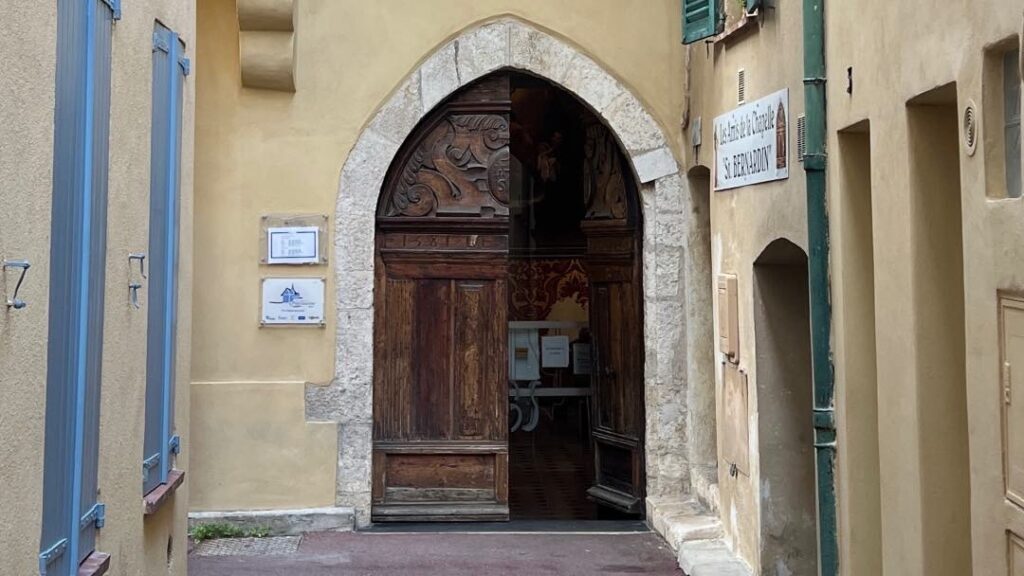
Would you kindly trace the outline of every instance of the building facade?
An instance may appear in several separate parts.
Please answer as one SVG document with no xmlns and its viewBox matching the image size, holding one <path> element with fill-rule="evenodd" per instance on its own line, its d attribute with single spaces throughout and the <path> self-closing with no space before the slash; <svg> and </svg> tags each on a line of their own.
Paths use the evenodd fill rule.
<svg viewBox="0 0 1024 576">
<path fill-rule="evenodd" d="M 588 499 L 565 518 L 600 516 L 587 502 L 646 520 L 678 548 L 685 568 L 692 543 L 724 552 L 758 574 L 1016 574 L 1022 567 L 1013 374 L 1019 319 L 1020 74 L 1021 7 L 1006 0 L 953 8 L 922 19 L 923 3 L 858 6 L 816 2 L 591 2 L 586 8 L 546 2 L 496 0 L 374 3 L 213 0 L 199 6 L 197 40 L 196 276 L 192 335 L 190 509 L 202 518 L 237 512 L 316 520 L 329 528 L 399 519 L 506 518 L 536 513 L 520 493 L 545 490 L 520 445 L 576 447 L 557 457 L 578 464 Z M 303 266 L 278 265 L 274 234 L 285 234 L 309 253 Z M 576 380 L 575 344 L 591 344 L 593 377 Z M 570 365 L 547 366 L 535 349 L 573 356 Z M 311 299 L 301 318 L 280 311 L 300 294 Z M 587 431 L 585 444 L 573 444 L 554 421 Z M 555 407 L 528 387 L 531 380 L 565 402 Z M 576 392 L 594 404 L 577 410 Z M 506 401 L 504 381 L 517 382 Z"/>
<path fill-rule="evenodd" d="M 4 574 L 185 574 L 187 485 L 182 482 L 188 456 L 188 393 L 191 274 L 191 211 L 194 86 L 189 70 L 195 42 L 194 3 L 158 1 L 121 3 L 99 0 L 5 4 L 0 49 L 10 67 L 0 80 L 0 178 L 5 208 L 0 216 L 0 254 L 5 305 L 0 312 L 0 377 L 6 397 L 0 408 L 0 466 L 5 487 L 0 493 L 0 504 L 9 516 L 0 529 Z"/>
<path fill-rule="evenodd" d="M 194 434 L 219 440 L 198 445 L 191 506 L 196 512 L 333 508 L 362 522 L 370 519 L 374 452 L 375 386 L 374 337 L 387 329 L 373 319 L 381 289 L 374 290 L 375 215 L 387 170 L 404 142 L 417 140 L 417 126 L 431 121 L 428 112 L 505 69 L 539 79 L 569 96 L 614 133 L 614 150 L 628 158 L 630 205 L 643 210 L 642 263 L 643 307 L 634 324 L 644 333 L 645 360 L 635 379 L 637 397 L 646 399 L 646 429 L 633 430 L 634 442 L 642 438 L 647 450 L 632 449 L 635 473 L 644 472 L 645 492 L 682 495 L 692 467 L 714 470 L 712 437 L 704 433 L 700 413 L 686 414 L 687 396 L 702 396 L 709 411 L 713 390 L 689 390 L 686 382 L 710 371 L 710 353 L 704 365 L 685 358 L 710 336 L 710 307 L 686 299 L 688 281 L 701 285 L 706 271 L 684 272 L 691 202 L 677 164 L 684 99 L 685 68 L 675 2 L 631 6 L 609 2 L 583 16 L 547 3 L 502 3 L 357 7 L 349 4 L 212 2 L 200 7 L 200 59 L 212 63 L 199 73 L 198 141 L 203 149 L 224 151 L 197 157 L 197 242 L 215 248 L 197 255 L 198 271 L 220 277 L 238 297 L 227 303 L 214 292 L 196 293 L 192 393 Z M 260 278 L 283 276 L 326 279 L 326 320 L 321 328 L 260 326 Z M 262 263 L 267 221 L 305 216 L 329 220 L 327 261 L 312 266 L 284 268 Z M 384 18 L 396 28 L 391 41 L 378 35 L 370 24 Z M 241 206 L 244 212 L 226 225 L 223 211 Z M 687 435 L 702 441 L 704 447 L 688 452 Z M 612 21 L 627 22 L 642 18 L 610 34 Z M 328 22 L 347 22 L 341 35 Z M 571 33 L 557 31 L 560 23 L 572 23 Z M 341 72 L 366 69 L 371 76 Z M 542 89 L 524 85 L 520 94 Z"/>
</svg>

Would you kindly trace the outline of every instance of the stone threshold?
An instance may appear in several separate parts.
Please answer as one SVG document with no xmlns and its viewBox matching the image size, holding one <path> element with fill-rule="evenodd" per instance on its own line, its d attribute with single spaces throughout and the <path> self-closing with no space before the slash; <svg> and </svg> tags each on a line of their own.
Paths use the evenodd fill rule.
<svg viewBox="0 0 1024 576">
<path fill-rule="evenodd" d="M 355 516 L 354 509 L 350 507 L 324 507 L 320 508 L 243 511 L 223 511 L 189 512 L 188 523 L 190 530 L 199 524 L 224 523 L 244 529 L 265 528 L 270 536 L 295 536 L 310 532 L 351 531 L 355 528 Z"/>
<path fill-rule="evenodd" d="M 724 540 L 724 533 L 719 519 L 705 510 L 695 498 L 653 498 L 647 498 L 647 518 L 652 528 L 662 536 L 676 553 L 679 566 L 687 576 L 752 576 L 752 570 L 735 554 Z"/>
</svg>

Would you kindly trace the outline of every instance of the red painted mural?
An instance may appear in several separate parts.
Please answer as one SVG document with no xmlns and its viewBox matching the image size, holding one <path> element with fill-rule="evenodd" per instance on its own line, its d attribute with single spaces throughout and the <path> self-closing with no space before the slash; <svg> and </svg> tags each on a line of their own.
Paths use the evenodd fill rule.
<svg viewBox="0 0 1024 576">
<path fill-rule="evenodd" d="M 589 284 L 587 275 L 580 260 L 564 258 L 543 258 L 526 260 L 512 260 L 510 264 L 510 294 L 512 307 L 510 320 L 520 321 L 543 320 L 549 316 L 555 303 L 565 298 L 572 298 L 581 306 L 586 306 L 589 300 Z"/>
</svg>

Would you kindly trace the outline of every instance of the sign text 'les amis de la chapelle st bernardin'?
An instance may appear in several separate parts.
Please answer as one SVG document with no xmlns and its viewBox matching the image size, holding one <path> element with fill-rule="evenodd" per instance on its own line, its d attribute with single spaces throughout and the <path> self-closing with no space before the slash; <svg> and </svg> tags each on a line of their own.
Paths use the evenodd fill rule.
<svg viewBox="0 0 1024 576">
<path fill-rule="evenodd" d="M 715 119 L 715 190 L 722 190 L 788 178 L 789 172 L 787 129 L 789 117 L 788 89 L 784 89 L 759 100 L 741 106 Z"/>
</svg>

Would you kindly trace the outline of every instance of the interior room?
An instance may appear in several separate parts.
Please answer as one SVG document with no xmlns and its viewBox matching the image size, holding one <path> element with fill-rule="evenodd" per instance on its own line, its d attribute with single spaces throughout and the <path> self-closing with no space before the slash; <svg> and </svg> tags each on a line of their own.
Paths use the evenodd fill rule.
<svg viewBox="0 0 1024 576">
<path fill-rule="evenodd" d="M 572 96 L 544 81 L 518 74 L 512 76 L 510 233 L 509 276 L 509 490 L 511 519 L 532 520 L 580 520 L 616 517 L 616 513 L 587 499 L 587 491 L 594 482 L 594 458 L 591 443 L 591 383 L 590 282 L 584 260 L 587 239 L 580 225 L 586 216 L 585 181 L 596 152 L 587 147 L 587 128 L 595 125 L 601 130 L 598 119 Z M 608 151 L 618 156 L 617 146 Z"/>
</svg>

